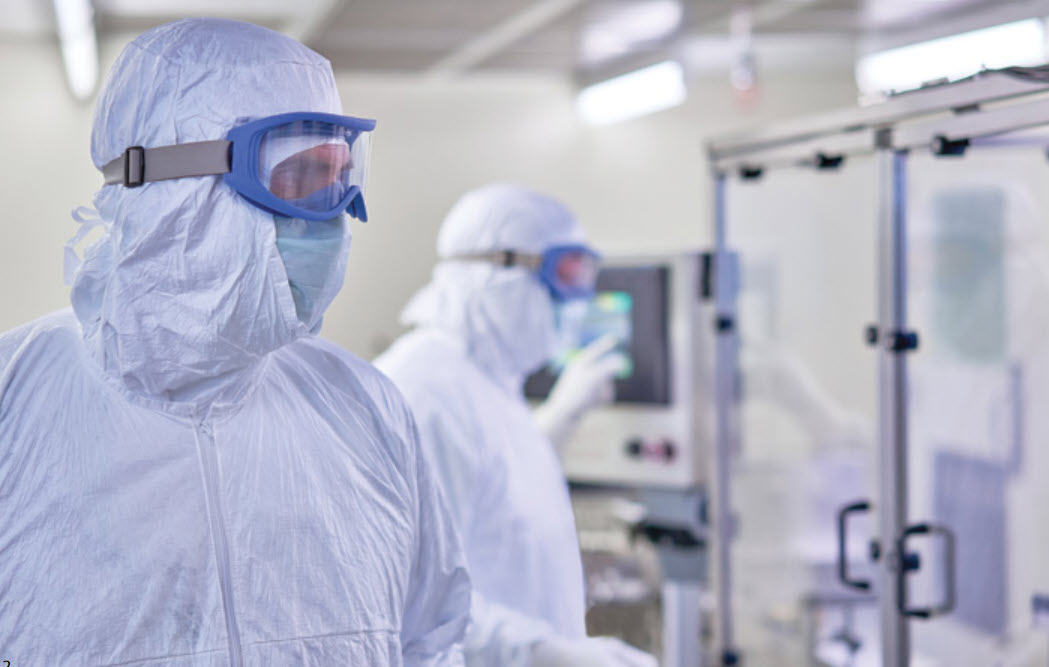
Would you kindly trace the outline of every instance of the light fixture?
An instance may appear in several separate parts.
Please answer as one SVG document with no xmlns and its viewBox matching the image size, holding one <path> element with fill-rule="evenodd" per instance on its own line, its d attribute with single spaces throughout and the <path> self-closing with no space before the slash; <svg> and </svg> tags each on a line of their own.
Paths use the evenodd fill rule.
<svg viewBox="0 0 1049 667">
<path fill-rule="evenodd" d="M 733 62 L 730 68 L 730 83 L 737 96 L 744 99 L 752 99 L 757 87 L 757 68 L 754 37 L 754 19 L 753 10 L 749 7 L 741 7 L 733 12 L 730 22 L 730 32 L 735 53 Z"/>
<path fill-rule="evenodd" d="M 986 69 L 993 69 L 1011 66 L 1028 66 L 1046 63 L 1046 36 L 1043 21 L 1039 19 L 1028 19 L 883 51 L 860 57 L 856 65 L 856 80 L 861 93 L 868 95 L 913 89 L 931 81 L 960 79 Z"/>
<path fill-rule="evenodd" d="M 687 98 L 682 66 L 674 60 L 664 62 L 621 75 L 589 86 L 580 91 L 577 98 L 577 109 L 584 121 L 593 125 L 606 125 L 679 105 Z"/>
<path fill-rule="evenodd" d="M 633 2 L 616 6 L 605 15 L 584 26 L 581 36 L 580 50 L 582 62 L 586 64 L 597 64 L 629 53 L 634 50 L 657 43 L 674 33 L 681 25 L 684 13 L 680 0 L 637 0 Z"/>
<path fill-rule="evenodd" d="M 79 100 L 87 100 L 93 93 L 98 81 L 99 69 L 97 44 L 93 21 L 93 13 L 90 0 L 54 0 L 54 6 L 62 55 L 68 82 L 73 95 Z"/>
</svg>

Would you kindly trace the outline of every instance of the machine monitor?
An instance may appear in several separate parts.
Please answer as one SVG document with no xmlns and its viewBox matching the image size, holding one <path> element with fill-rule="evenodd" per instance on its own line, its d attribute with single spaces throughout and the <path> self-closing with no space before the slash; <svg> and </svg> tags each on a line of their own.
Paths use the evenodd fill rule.
<svg viewBox="0 0 1049 667">
<path fill-rule="evenodd" d="M 615 266 L 604 268 L 597 278 L 597 293 L 583 321 L 581 341 L 578 348 L 564 351 L 560 356 L 527 380 L 525 387 L 526 396 L 532 399 L 544 399 L 566 363 L 585 346 L 607 334 L 613 334 L 621 343 L 613 353 L 625 358 L 624 370 L 615 380 L 615 402 L 660 405 L 670 404 L 671 370 L 669 356 L 668 319 L 669 268 L 658 266 Z"/>
<path fill-rule="evenodd" d="M 585 318 L 580 348 L 609 332 L 618 336 L 622 344 L 611 353 L 625 356 L 625 369 L 615 381 L 615 402 L 587 413 L 570 441 L 561 450 L 562 466 L 572 482 L 655 488 L 691 488 L 702 484 L 712 423 L 710 394 L 712 385 L 713 305 L 704 291 L 708 263 L 700 252 L 659 255 L 605 257 L 597 282 L 597 293 Z M 528 379 L 525 389 L 529 399 L 544 400 L 562 368 L 578 350 L 570 350 Z"/>
</svg>

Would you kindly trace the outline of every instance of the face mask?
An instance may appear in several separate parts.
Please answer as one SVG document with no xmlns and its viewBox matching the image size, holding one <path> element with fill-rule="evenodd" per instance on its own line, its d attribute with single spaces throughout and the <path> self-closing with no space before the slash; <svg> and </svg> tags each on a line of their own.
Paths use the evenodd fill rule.
<svg viewBox="0 0 1049 667">
<path fill-rule="evenodd" d="M 341 286 L 342 279 L 340 262 L 348 245 L 349 239 L 345 232 L 345 219 L 343 215 L 329 220 L 311 221 L 295 218 L 275 218 L 277 248 L 284 263 L 298 319 L 312 329 Z"/>
</svg>

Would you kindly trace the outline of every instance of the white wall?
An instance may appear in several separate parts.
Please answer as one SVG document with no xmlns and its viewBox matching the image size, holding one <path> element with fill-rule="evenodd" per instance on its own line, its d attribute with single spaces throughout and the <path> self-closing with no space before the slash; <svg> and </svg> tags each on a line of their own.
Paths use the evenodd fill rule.
<svg viewBox="0 0 1049 667">
<path fill-rule="evenodd" d="M 739 109 L 724 79 L 695 81 L 687 105 L 636 121 L 600 129 L 581 127 L 575 116 L 571 83 L 550 77 L 473 77 L 441 86 L 423 84 L 414 79 L 349 75 L 338 77 L 347 113 L 378 118 L 368 199 L 372 222 L 355 225 L 355 241 L 344 291 L 330 310 L 324 335 L 369 358 L 400 332 L 396 317 L 401 305 L 429 276 L 437 227 L 449 207 L 464 190 L 494 180 L 513 180 L 560 197 L 577 212 L 596 244 L 606 249 L 669 248 L 703 243 L 707 237 L 708 184 L 703 157 L 703 137 L 716 130 L 853 104 L 854 90 L 850 72 L 823 72 L 809 77 L 781 75 L 767 81 L 758 104 L 751 112 Z M 87 157 L 92 106 L 74 103 L 66 91 L 56 46 L 33 42 L 0 42 L 0 156 L 6 219 L 0 229 L 0 332 L 67 304 L 67 292 L 62 283 L 62 245 L 75 230 L 68 211 L 89 202 L 101 179 Z M 104 46 L 103 71 L 114 58 L 119 45 Z"/>
<path fill-rule="evenodd" d="M 0 42 L 0 141 L 0 196 L 5 203 L 0 229 L 0 332 L 68 304 L 67 292 L 62 282 L 62 246 L 75 230 L 69 213 L 75 206 L 91 204 L 91 194 L 102 182 L 91 163 L 88 150 L 91 121 L 91 104 L 77 104 L 67 92 L 58 47 L 30 42 Z"/>
<path fill-rule="evenodd" d="M 809 78 L 797 77 L 768 81 L 759 107 L 749 114 L 739 110 L 725 81 L 698 80 L 690 89 L 690 101 L 683 107 L 605 129 L 582 126 L 574 114 L 574 92 L 569 83 L 545 78 L 470 79 L 437 89 L 411 81 L 343 76 L 339 82 L 347 113 L 378 117 L 368 197 L 374 222 L 358 226 L 345 290 L 330 311 L 326 335 L 369 357 L 399 331 L 395 315 L 412 292 L 427 281 L 434 257 L 434 238 L 444 214 L 462 191 L 495 180 L 511 180 L 560 197 L 578 214 L 596 246 L 606 250 L 662 249 L 697 246 L 708 241 L 709 182 L 704 159 L 703 136 L 733 126 L 852 104 L 854 90 L 850 72 Z"/>
</svg>

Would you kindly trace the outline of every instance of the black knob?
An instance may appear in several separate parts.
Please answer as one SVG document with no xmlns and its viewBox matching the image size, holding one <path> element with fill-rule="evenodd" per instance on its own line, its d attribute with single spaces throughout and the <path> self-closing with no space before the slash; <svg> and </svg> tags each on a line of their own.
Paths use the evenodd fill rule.
<svg viewBox="0 0 1049 667">
<path fill-rule="evenodd" d="M 626 445 L 626 452 L 628 456 L 638 458 L 641 456 L 643 449 L 643 443 L 639 438 L 635 438 L 628 441 Z"/>
<path fill-rule="evenodd" d="M 865 333 L 865 339 L 868 345 L 873 347 L 873 346 L 877 345 L 879 338 L 879 330 L 877 325 L 871 325 L 866 328 Z"/>
<path fill-rule="evenodd" d="M 670 462 L 674 460 L 677 454 L 676 447 L 670 440 L 664 440 L 662 444 L 662 454 L 665 461 Z"/>
</svg>

